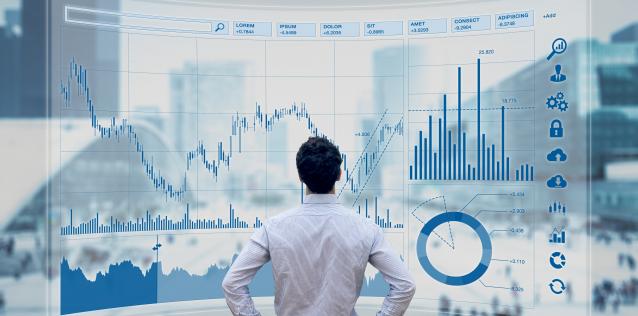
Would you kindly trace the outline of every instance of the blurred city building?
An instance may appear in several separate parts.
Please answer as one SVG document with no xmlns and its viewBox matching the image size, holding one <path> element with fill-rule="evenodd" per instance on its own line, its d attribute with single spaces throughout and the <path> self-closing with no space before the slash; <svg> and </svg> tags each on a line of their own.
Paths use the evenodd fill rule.
<svg viewBox="0 0 638 316">
<path fill-rule="evenodd" d="M 628 229 L 635 230 L 638 219 L 638 177 L 635 170 L 638 159 L 638 91 L 638 23 L 633 23 L 611 35 L 610 43 L 592 42 L 592 110 L 590 114 L 591 124 L 588 130 L 591 144 L 592 208 L 592 212 L 620 225 L 619 230 Z"/>
<path fill-rule="evenodd" d="M 13 110 L 14 115 L 20 117 L 45 117 L 48 113 L 46 105 L 47 63 L 46 57 L 47 55 L 46 39 L 47 35 L 47 20 L 46 1 L 36 0 L 23 0 L 21 14 L 21 27 L 22 31 L 20 49 L 20 60 L 15 61 L 20 65 L 19 75 L 20 73 L 20 101 L 16 104 Z M 13 76 L 12 72 L 6 75 Z"/>
<path fill-rule="evenodd" d="M 51 115 L 46 102 L 48 65 L 47 56 L 47 14 L 47 1 L 35 0 L 21 0 L 18 8 L 0 5 L 5 21 L 4 25 L 0 25 L 0 94 L 2 98 L 0 102 L 0 117 L 33 118 L 40 118 Z M 92 57 L 90 61 L 83 61 L 92 64 L 109 64 L 116 66 L 119 61 L 119 41 L 113 40 L 103 32 L 91 32 L 93 36 L 86 36 L 81 42 L 83 55 Z M 109 78 L 98 83 L 104 91 L 112 96 L 119 96 L 119 81 Z M 109 1 L 97 0 L 85 1 L 77 0 L 76 4 L 87 6 L 99 4 L 102 8 L 117 10 L 120 6 L 118 1 Z M 69 116 L 81 116 L 85 113 L 69 113 Z M 118 108 L 111 106 L 114 110 Z M 98 75 L 96 80 L 100 80 Z"/>
<path fill-rule="evenodd" d="M 638 41 L 638 23 L 634 23 L 618 31 L 611 35 L 611 38 L 612 42 L 618 43 L 625 42 L 629 42 L 634 43 Z"/>
<path fill-rule="evenodd" d="M 16 116 L 19 109 L 20 95 L 21 91 L 20 86 L 20 79 L 21 74 L 20 70 L 21 58 L 21 45 L 22 33 L 20 19 L 20 10 L 12 8 L 7 8 L 4 12 L 5 24 L 0 26 L 0 95 L 3 97 L 0 100 L 0 116 Z"/>
</svg>

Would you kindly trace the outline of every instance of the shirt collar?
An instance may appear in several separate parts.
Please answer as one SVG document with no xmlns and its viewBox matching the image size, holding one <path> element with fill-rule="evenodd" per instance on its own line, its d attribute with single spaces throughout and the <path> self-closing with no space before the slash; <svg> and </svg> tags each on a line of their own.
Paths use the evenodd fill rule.
<svg viewBox="0 0 638 316">
<path fill-rule="evenodd" d="M 304 195 L 303 200 L 303 204 L 336 204 L 338 203 L 337 199 L 336 194 L 333 194 L 330 193 L 326 194 L 314 194 Z"/>
</svg>

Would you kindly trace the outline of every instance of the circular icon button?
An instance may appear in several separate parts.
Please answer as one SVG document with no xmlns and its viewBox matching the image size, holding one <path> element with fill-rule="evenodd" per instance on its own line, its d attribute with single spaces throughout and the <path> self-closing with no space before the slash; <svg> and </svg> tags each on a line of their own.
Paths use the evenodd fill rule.
<svg viewBox="0 0 638 316">
<path fill-rule="evenodd" d="M 556 269 L 562 269 L 566 264 L 566 259 L 565 255 L 558 251 L 556 251 L 551 254 L 549 258 L 549 262 L 552 267 Z"/>
<path fill-rule="evenodd" d="M 551 292 L 557 295 L 559 295 L 563 293 L 567 288 L 564 282 L 560 279 L 553 279 L 551 283 L 548 284 L 549 287 Z"/>
</svg>

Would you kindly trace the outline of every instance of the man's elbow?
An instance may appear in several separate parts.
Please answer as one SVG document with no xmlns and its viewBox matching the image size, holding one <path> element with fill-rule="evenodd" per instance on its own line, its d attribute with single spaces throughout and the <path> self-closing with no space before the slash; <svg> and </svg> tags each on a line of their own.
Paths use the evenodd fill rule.
<svg viewBox="0 0 638 316">
<path fill-rule="evenodd" d="M 410 279 L 407 283 L 406 286 L 405 290 L 406 296 L 407 296 L 411 299 L 414 295 L 416 291 L 416 285 L 414 281 Z"/>
<path fill-rule="evenodd" d="M 411 279 L 408 279 L 403 282 L 402 286 L 398 289 L 398 292 L 406 299 L 411 300 L 412 298 L 415 294 L 416 290 L 416 286 L 415 282 Z"/>
<path fill-rule="evenodd" d="M 222 282 L 222 288 L 225 294 L 227 295 L 231 293 L 234 293 L 236 289 L 236 286 L 232 280 L 232 278 L 230 275 L 230 273 L 227 273 L 224 278 Z"/>
</svg>

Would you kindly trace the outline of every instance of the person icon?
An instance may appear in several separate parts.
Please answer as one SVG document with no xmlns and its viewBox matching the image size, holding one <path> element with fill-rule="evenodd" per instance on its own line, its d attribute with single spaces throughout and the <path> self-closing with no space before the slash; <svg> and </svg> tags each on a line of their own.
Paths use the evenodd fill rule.
<svg viewBox="0 0 638 316">
<path fill-rule="evenodd" d="M 556 73 L 551 76 L 550 79 L 551 82 L 561 82 L 566 80 L 566 75 L 561 73 L 561 65 L 559 64 L 558 63 L 555 67 L 555 69 Z"/>
</svg>

